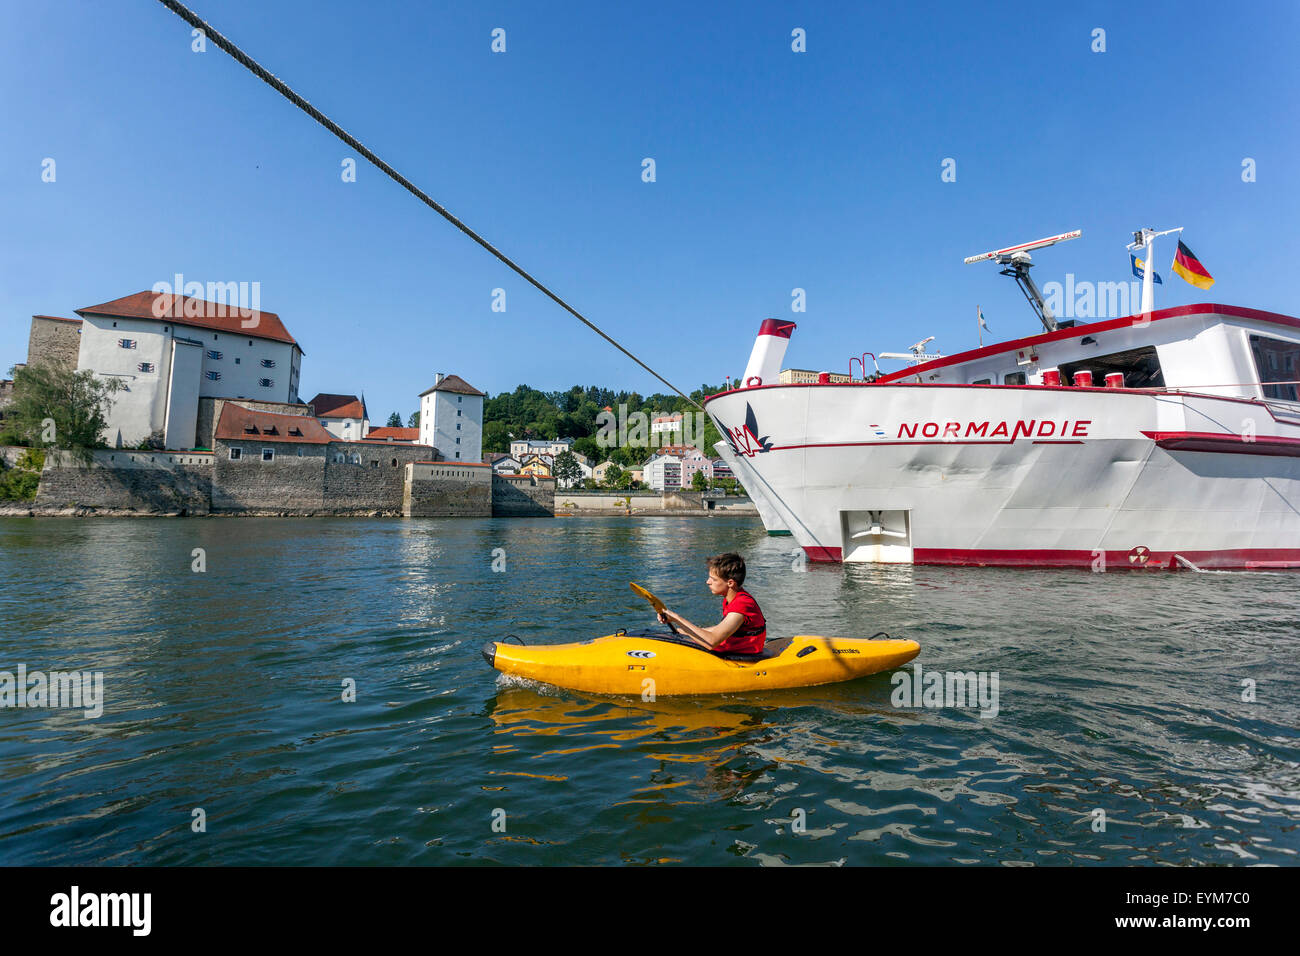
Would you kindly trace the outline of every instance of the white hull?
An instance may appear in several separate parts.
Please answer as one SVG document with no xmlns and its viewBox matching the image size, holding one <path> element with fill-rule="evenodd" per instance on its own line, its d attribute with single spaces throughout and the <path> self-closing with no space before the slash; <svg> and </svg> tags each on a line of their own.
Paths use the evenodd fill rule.
<svg viewBox="0 0 1300 956">
<path fill-rule="evenodd" d="M 1294 403 L 1250 401 L 1219 396 L 1117 389 L 866 383 L 850 385 L 772 386 L 735 390 L 710 399 L 706 407 L 721 431 L 732 436 L 751 491 L 764 493 L 812 560 L 1032 566 L 1177 567 L 1178 556 L 1201 567 L 1300 567 L 1300 407 Z"/>
</svg>

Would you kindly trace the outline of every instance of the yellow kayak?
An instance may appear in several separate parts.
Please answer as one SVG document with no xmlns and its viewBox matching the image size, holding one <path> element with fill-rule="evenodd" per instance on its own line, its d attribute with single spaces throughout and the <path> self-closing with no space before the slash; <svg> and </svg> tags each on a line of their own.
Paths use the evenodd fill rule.
<svg viewBox="0 0 1300 956">
<path fill-rule="evenodd" d="M 763 655 L 719 655 L 664 631 L 622 632 L 582 642 L 553 645 L 519 645 L 499 641 L 486 644 L 481 652 L 489 664 L 501 672 L 575 690 L 603 694 L 650 697 L 744 692 L 820 685 L 850 680 L 898 667 L 917 656 L 921 647 L 914 640 L 831 638 L 805 635 L 767 641 Z"/>
</svg>

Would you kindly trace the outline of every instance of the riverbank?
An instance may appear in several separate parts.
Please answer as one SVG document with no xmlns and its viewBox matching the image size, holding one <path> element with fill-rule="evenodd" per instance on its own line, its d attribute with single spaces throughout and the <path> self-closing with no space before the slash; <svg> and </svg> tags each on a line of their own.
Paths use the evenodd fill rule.
<svg viewBox="0 0 1300 956">
<path fill-rule="evenodd" d="M 344 496 L 326 508 L 243 507 L 238 510 L 214 510 L 207 501 L 197 508 L 166 506 L 157 495 L 123 495 L 94 488 L 93 499 L 104 504 L 59 501 L 40 494 L 34 502 L 7 502 L 0 505 L 0 517 L 122 518 L 127 517 L 207 517 L 310 518 L 335 517 L 384 518 L 421 517 L 540 517 L 552 515 L 556 517 L 713 517 L 723 516 L 756 517 L 758 513 L 751 499 L 742 496 L 710 497 L 697 492 L 634 493 L 564 492 L 552 496 L 542 483 L 554 481 L 525 478 L 512 483 L 496 478 L 481 513 L 456 513 L 442 500 L 436 513 L 416 514 L 411 507 L 409 495 L 402 508 L 375 508 L 353 503 Z M 85 485 L 81 486 L 81 494 L 89 494 Z M 447 470 L 457 466 L 438 465 Z"/>
<path fill-rule="evenodd" d="M 755 517 L 758 513 L 751 499 L 741 496 L 711 496 L 697 491 L 627 492 L 619 493 L 570 490 L 557 491 L 554 499 L 556 517 L 617 516 L 664 516 L 679 517 L 733 515 Z"/>
</svg>

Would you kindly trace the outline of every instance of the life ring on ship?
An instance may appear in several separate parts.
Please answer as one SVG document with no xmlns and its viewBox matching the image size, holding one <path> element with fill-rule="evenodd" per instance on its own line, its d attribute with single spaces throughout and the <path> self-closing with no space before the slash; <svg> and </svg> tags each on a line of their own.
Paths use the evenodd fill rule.
<svg viewBox="0 0 1300 956">
<path fill-rule="evenodd" d="M 753 387 L 761 385 L 762 381 L 761 376 L 749 376 L 745 381 L 745 387 Z"/>
</svg>

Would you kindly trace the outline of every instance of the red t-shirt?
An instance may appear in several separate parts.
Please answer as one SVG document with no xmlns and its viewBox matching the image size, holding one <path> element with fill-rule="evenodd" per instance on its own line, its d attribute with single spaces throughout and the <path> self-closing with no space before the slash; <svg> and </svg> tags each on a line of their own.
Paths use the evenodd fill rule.
<svg viewBox="0 0 1300 956">
<path fill-rule="evenodd" d="M 740 589 L 732 601 L 723 603 L 723 616 L 733 612 L 741 613 L 745 619 L 738 631 L 713 648 L 715 653 L 762 653 L 766 636 L 766 626 L 764 617 L 757 603 L 752 596 Z"/>
</svg>

